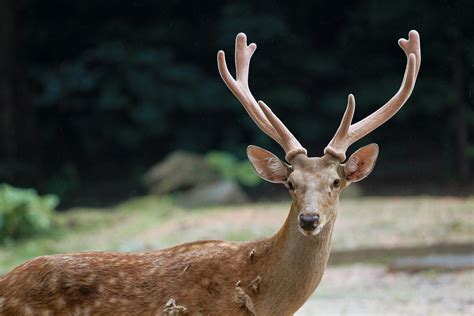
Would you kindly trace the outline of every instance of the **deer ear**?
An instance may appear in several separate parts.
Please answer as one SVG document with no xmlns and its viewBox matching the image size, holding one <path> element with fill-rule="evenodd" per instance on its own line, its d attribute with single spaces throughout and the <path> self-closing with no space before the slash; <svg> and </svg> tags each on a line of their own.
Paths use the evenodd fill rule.
<svg viewBox="0 0 474 316">
<path fill-rule="evenodd" d="M 275 183 L 285 183 L 291 171 L 291 167 L 282 161 L 272 153 L 262 148 L 255 146 L 247 146 L 247 155 L 253 167 L 259 176 L 263 179 L 270 182 Z"/>
<path fill-rule="evenodd" d="M 355 182 L 359 181 L 363 179 L 369 175 L 373 169 L 379 153 L 379 149 L 377 144 L 370 144 L 359 149 L 354 153 L 350 157 L 344 165 L 344 172 L 346 180 L 351 182 Z"/>
</svg>

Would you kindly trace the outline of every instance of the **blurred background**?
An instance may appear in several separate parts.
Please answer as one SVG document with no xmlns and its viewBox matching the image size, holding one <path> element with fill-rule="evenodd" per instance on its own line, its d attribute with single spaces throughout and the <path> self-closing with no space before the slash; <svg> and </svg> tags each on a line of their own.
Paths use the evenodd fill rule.
<svg viewBox="0 0 474 316">
<path fill-rule="evenodd" d="M 255 144 L 284 157 L 279 146 L 259 130 L 221 80 L 217 70 L 216 52 L 225 49 L 232 70 L 235 35 L 244 31 L 258 47 L 251 64 L 250 86 L 257 99 L 265 100 L 313 156 L 320 156 L 339 124 L 350 92 L 356 96 L 357 109 L 354 120 L 360 120 L 384 104 L 399 88 L 407 59 L 396 43 L 412 29 L 420 31 L 423 61 L 415 90 L 405 107 L 391 120 L 350 148 L 348 153 L 365 144 L 376 141 L 382 149 L 371 177 L 345 191 L 334 237 L 330 267 L 316 295 L 300 310 L 300 315 L 312 315 L 314 310 L 337 314 L 378 313 L 392 310 L 394 314 L 474 314 L 474 106 L 474 3 L 470 1 L 407 1 L 386 2 L 367 0 L 339 2 L 317 1 L 118 1 L 0 0 L 0 275 L 31 257 L 52 253 L 91 250 L 141 251 L 165 247 L 180 242 L 206 238 L 242 241 L 273 234 L 284 221 L 290 202 L 283 186 L 267 184 L 257 179 L 245 156 L 246 145 Z"/>
</svg>

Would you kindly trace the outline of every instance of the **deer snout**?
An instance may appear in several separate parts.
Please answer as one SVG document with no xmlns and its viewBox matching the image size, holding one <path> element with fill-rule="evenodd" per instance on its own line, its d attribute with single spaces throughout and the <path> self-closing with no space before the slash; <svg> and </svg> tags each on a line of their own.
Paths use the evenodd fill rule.
<svg viewBox="0 0 474 316">
<path fill-rule="evenodd" d="M 302 229 L 308 231 L 313 231 L 319 224 L 320 218 L 318 214 L 316 213 L 301 213 L 299 216 L 299 223 Z"/>
</svg>

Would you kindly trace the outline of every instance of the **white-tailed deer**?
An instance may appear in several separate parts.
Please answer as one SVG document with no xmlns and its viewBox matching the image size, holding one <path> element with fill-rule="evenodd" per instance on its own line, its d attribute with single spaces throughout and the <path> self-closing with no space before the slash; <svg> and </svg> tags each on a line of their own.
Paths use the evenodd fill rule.
<svg viewBox="0 0 474 316">
<path fill-rule="evenodd" d="M 46 256 L 37 258 L 22 264 L 0 279 L 0 314 L 5 315 L 216 315 L 290 315 L 297 311 L 314 291 L 322 278 L 329 257 L 331 236 L 337 213 L 339 193 L 351 183 L 365 178 L 373 169 L 378 153 L 378 146 L 372 143 L 358 150 L 344 163 L 346 150 L 349 146 L 381 125 L 396 113 L 408 99 L 414 87 L 421 61 L 419 34 L 411 30 L 408 40 L 400 39 L 399 44 L 407 56 L 407 64 L 401 88 L 388 102 L 372 114 L 355 124 L 351 124 L 355 106 L 354 96 L 349 95 L 347 108 L 338 129 L 321 157 L 311 158 L 293 135 L 262 101 L 256 102 L 249 89 L 248 80 L 250 59 L 256 48 L 255 44 L 247 45 L 246 36 L 242 33 L 237 36 L 235 53 L 236 79 L 232 77 L 227 68 L 223 50 L 217 54 L 219 71 L 227 86 L 239 100 L 260 129 L 281 145 L 286 153 L 287 165 L 271 153 L 259 147 L 249 146 L 247 150 L 248 156 L 257 173 L 265 180 L 286 185 L 292 198 L 291 208 L 286 221 L 276 234 L 268 238 L 242 243 L 219 241 L 201 241 L 184 244 L 160 251 L 141 253 L 110 253 L 96 252 Z"/>
</svg>

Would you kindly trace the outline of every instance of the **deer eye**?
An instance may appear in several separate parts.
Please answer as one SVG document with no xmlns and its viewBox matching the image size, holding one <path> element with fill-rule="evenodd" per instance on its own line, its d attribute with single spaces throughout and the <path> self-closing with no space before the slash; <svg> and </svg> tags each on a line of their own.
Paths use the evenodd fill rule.
<svg viewBox="0 0 474 316">
<path fill-rule="evenodd" d="M 288 181 L 287 184 L 288 189 L 292 191 L 294 191 L 295 188 L 294 187 L 293 183 L 290 181 Z"/>
<path fill-rule="evenodd" d="M 333 187 L 337 188 L 338 187 L 340 186 L 340 179 L 335 179 L 333 183 Z"/>
</svg>

